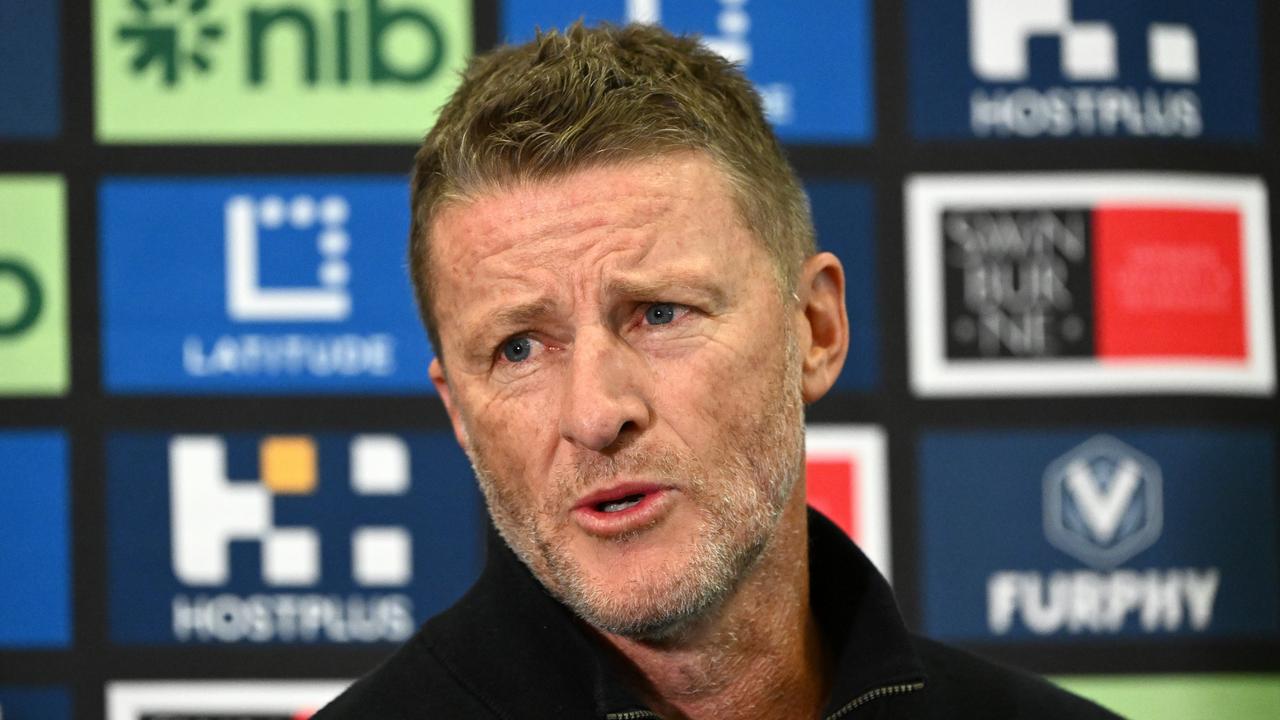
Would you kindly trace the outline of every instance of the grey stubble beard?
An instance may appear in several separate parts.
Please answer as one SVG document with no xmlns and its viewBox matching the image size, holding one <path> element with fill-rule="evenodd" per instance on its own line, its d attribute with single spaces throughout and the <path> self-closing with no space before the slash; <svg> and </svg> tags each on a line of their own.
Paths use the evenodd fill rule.
<svg viewBox="0 0 1280 720">
<path fill-rule="evenodd" d="M 800 393 L 798 348 L 788 326 L 785 333 L 785 357 L 770 395 L 762 399 L 760 417 L 727 418 L 722 436 L 729 454 L 720 467 L 709 467 L 686 452 L 660 447 L 627 448 L 615 455 L 587 457 L 570 472 L 557 473 L 540 507 L 536 501 L 525 501 L 486 464 L 484 448 L 472 443 L 467 452 L 494 524 L 503 540 L 553 596 L 588 624 L 605 632 L 645 642 L 671 642 L 695 622 L 714 613 L 748 576 L 764 554 L 803 469 L 803 408 Z M 671 482 L 701 510 L 703 525 L 686 554 L 688 560 L 677 573 L 669 567 L 650 568 L 639 581 L 627 585 L 625 596 L 593 585 L 586 571 L 568 548 L 569 522 L 564 503 L 606 479 L 637 473 Z M 643 529 L 602 542 L 628 543 L 650 530 Z M 539 524 L 539 516 L 553 520 L 549 526 Z"/>
</svg>

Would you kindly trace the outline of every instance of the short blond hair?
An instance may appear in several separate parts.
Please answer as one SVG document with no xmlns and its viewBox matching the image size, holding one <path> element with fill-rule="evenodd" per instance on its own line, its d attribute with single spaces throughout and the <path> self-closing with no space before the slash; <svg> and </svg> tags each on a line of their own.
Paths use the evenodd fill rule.
<svg viewBox="0 0 1280 720">
<path fill-rule="evenodd" d="M 520 183 L 557 177 L 589 167 L 684 150 L 705 151 L 726 175 L 742 219 L 764 245 L 774 261 L 780 289 L 791 294 L 802 262 L 816 251 L 807 198 L 764 116 L 759 96 L 739 69 L 689 36 L 676 36 L 656 26 L 641 25 L 585 27 L 580 21 L 563 32 L 539 32 L 531 43 L 500 48 L 472 59 L 458 87 L 416 154 L 412 181 L 409 265 L 422 318 L 438 357 L 443 352 L 433 311 L 429 232 L 431 221 L 442 205 Z"/>
</svg>

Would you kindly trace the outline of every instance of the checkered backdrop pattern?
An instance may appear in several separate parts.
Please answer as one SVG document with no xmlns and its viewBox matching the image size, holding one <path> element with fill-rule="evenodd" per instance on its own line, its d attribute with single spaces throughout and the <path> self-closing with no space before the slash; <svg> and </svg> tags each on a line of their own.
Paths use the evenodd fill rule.
<svg viewBox="0 0 1280 720">
<path fill-rule="evenodd" d="M 1134 717 L 1272 717 L 1280 702 L 1280 547 L 1277 457 L 1273 189 L 1280 181 L 1276 34 L 1280 9 L 1250 0 L 932 0 L 759 3 L 741 0 L 101 0 L 84 3 L 0 1 L 0 712 L 6 718 L 299 717 L 326 701 L 469 587 L 483 558 L 484 509 L 425 372 L 432 351 L 418 325 L 403 259 L 409 166 L 416 144 L 472 54 L 574 21 L 653 22 L 691 33 L 745 69 L 809 194 L 821 247 L 840 256 L 847 273 L 852 354 L 833 391 L 808 411 L 808 499 L 856 539 L 892 583 L 912 627 L 1004 662 L 1033 669 Z"/>
</svg>

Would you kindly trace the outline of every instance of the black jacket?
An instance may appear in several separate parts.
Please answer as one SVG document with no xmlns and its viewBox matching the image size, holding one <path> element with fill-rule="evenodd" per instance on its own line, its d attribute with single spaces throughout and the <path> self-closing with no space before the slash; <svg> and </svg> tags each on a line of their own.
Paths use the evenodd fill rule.
<svg viewBox="0 0 1280 720">
<path fill-rule="evenodd" d="M 456 605 L 430 621 L 389 659 L 315 716 L 313 720 L 485 719 L 630 720 L 655 717 L 619 680 L 609 655 L 601 651 L 568 610 L 552 598 L 495 534 L 490 533 L 487 565 L 480 579 Z M 825 637 L 838 659 L 832 694 L 823 717 L 852 719 L 1023 718 L 1038 720 L 1117 717 L 1032 675 L 1001 667 L 961 651 L 907 633 L 889 587 L 869 561 L 839 529 L 811 509 L 809 521 L 810 541 L 811 603 Z"/>
</svg>

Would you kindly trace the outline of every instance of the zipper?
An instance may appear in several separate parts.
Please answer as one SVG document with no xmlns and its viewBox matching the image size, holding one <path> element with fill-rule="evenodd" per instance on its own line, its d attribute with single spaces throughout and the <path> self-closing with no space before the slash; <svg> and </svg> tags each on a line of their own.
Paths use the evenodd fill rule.
<svg viewBox="0 0 1280 720">
<path fill-rule="evenodd" d="M 924 689 L 925 683 L 921 681 L 910 683 L 898 684 L 879 687 L 862 694 L 832 714 L 826 717 L 825 720 L 838 720 L 859 707 L 877 698 L 905 694 Z M 661 720 L 660 716 L 648 710 L 640 710 L 606 714 L 606 720 Z"/>
<path fill-rule="evenodd" d="M 916 682 L 891 685 L 879 687 L 862 694 L 829 716 L 824 720 L 838 720 L 859 707 L 877 698 L 904 694 L 921 690 L 926 686 L 922 680 Z"/>
</svg>

